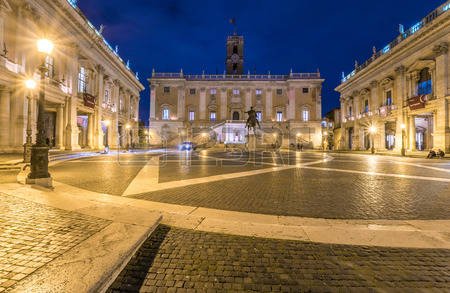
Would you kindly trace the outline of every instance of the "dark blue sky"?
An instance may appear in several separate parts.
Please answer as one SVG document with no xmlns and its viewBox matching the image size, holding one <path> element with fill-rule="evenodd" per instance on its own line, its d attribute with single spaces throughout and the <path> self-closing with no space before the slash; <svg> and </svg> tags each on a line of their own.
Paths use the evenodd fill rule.
<svg viewBox="0 0 450 293">
<path fill-rule="evenodd" d="M 372 53 L 372 47 L 382 48 L 396 37 L 400 23 L 405 25 L 405 30 L 446 1 L 442 0 L 345 0 L 341 1 L 331 0 L 150 0 L 78 0 L 79 7 L 97 28 L 101 24 L 106 25 L 104 36 L 113 46 L 118 45 L 121 57 L 125 60 L 130 59 L 132 69 L 139 72 L 140 79 L 147 89 L 141 93 L 140 115 L 142 120 L 148 122 L 149 104 L 149 93 L 147 80 L 150 76 L 153 67 L 157 71 L 178 72 L 182 67 L 185 73 L 199 74 L 204 70 L 208 73 L 222 73 L 224 69 L 226 36 L 232 32 L 232 28 L 228 20 L 234 16 L 237 21 L 238 33 L 245 36 L 245 72 L 256 69 L 257 73 L 287 74 L 291 68 L 296 72 L 314 72 L 319 68 L 325 80 L 323 92 L 323 114 L 339 105 L 339 95 L 333 90 L 340 82 L 341 71 L 348 73 L 353 69 L 354 61 L 364 62 Z"/>
</svg>

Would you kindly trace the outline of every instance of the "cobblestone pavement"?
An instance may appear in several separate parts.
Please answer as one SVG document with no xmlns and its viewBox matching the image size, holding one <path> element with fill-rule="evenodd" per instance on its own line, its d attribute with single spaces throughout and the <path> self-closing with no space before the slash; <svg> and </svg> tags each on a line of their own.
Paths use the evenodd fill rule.
<svg viewBox="0 0 450 293">
<path fill-rule="evenodd" d="M 67 184 L 100 193 L 105 193 L 115 195 L 121 195 L 126 189 L 130 183 L 152 156 L 146 155 L 120 154 L 120 156 L 100 156 L 96 157 L 79 159 L 60 163 L 49 168 L 50 173 L 55 180 Z"/>
<path fill-rule="evenodd" d="M 291 169 L 235 179 L 191 185 L 184 187 L 174 188 L 131 196 L 141 199 L 177 204 L 256 213 L 310 217 L 348 219 L 450 219 L 450 184 L 446 182 L 424 182 L 420 180 L 341 173 L 304 169 Z"/>
<path fill-rule="evenodd" d="M 34 203 L 25 200 L 0 193 L 0 292 L 12 287 L 27 276 L 108 225 L 109 221 L 72 212 L 65 211 Z"/>
<path fill-rule="evenodd" d="M 450 250 L 385 248 L 321 244 L 303 242 L 275 240 L 210 233 L 160 226 L 143 245 L 111 286 L 108 292 L 183 292 L 250 291 L 267 292 L 271 291 L 294 292 L 310 291 L 315 292 L 349 292 L 384 291 L 409 292 L 420 289 L 424 292 L 433 288 L 439 292 L 450 292 Z"/>
</svg>

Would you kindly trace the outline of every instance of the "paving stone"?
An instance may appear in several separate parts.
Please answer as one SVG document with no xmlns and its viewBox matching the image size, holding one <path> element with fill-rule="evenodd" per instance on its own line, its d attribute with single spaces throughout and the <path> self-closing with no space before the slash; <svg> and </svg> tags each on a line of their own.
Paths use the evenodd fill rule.
<svg viewBox="0 0 450 293">
<path fill-rule="evenodd" d="M 236 236 L 181 229 L 162 225 L 150 236 L 111 286 L 109 292 L 127 287 L 138 288 L 143 292 L 155 292 L 150 288 L 155 276 L 154 271 L 158 270 L 157 265 L 165 258 L 182 267 L 188 259 L 193 266 L 183 275 L 175 270 L 165 270 L 161 275 L 164 279 L 169 275 L 174 275 L 171 282 L 162 281 L 157 287 L 167 289 L 195 289 L 204 292 L 210 290 L 220 291 L 295 292 L 347 292 L 394 291 L 401 288 L 407 291 L 426 291 L 432 288 L 450 292 L 449 272 L 450 268 L 450 250 L 434 249 L 411 249 L 337 245 Z M 146 275 L 136 275 L 136 271 L 130 269 L 137 263 L 144 263 L 147 268 Z M 225 251 L 232 248 L 234 254 L 210 254 L 210 249 L 217 251 Z M 213 269 L 205 271 L 201 268 L 204 263 L 203 256 L 207 256 L 207 267 Z M 243 256 L 247 256 L 246 265 L 238 268 Z M 259 261 L 263 256 L 270 260 L 266 264 Z M 314 261 L 305 260 L 308 255 L 314 255 Z M 185 281 L 179 281 L 180 276 Z M 237 264 L 233 266 L 225 264 Z"/>
<path fill-rule="evenodd" d="M 7 290 L 33 272 L 91 236 L 110 224 L 110 221 L 50 207 L 0 193 L 0 287 Z"/>
</svg>

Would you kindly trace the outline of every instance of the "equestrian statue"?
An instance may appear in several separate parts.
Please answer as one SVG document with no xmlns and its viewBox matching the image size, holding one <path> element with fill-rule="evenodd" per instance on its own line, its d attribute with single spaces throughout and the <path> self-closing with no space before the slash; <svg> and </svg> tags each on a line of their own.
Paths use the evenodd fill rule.
<svg viewBox="0 0 450 293">
<path fill-rule="evenodd" d="M 256 125 L 258 125 L 258 128 L 261 129 L 259 122 L 256 115 L 256 111 L 252 108 L 254 107 L 250 107 L 250 110 L 246 112 L 248 114 L 248 118 L 246 122 L 246 127 L 248 131 L 249 134 L 251 127 L 253 130 L 254 133 L 256 129 Z"/>
</svg>

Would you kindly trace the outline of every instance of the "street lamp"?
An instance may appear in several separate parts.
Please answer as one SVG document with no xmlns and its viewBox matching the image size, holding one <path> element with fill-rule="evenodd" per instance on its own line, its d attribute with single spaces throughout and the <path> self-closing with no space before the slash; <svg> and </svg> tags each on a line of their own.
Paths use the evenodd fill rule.
<svg viewBox="0 0 450 293">
<path fill-rule="evenodd" d="M 26 142 L 24 145 L 24 150 L 23 157 L 24 163 L 30 163 L 31 159 L 32 136 L 31 117 L 31 104 L 33 92 L 37 85 L 36 81 L 32 79 L 29 79 L 25 81 L 25 87 L 29 90 L 29 94 L 27 96 L 28 103 L 27 116 Z"/>
<path fill-rule="evenodd" d="M 45 62 L 46 57 L 53 51 L 54 45 L 49 39 L 40 39 L 37 43 L 38 52 L 40 52 L 42 57 L 42 64 L 39 66 L 40 78 L 39 97 L 38 104 L 37 131 L 36 142 L 31 149 L 31 171 L 29 174 L 26 182 L 30 184 L 36 184 L 43 185 L 47 187 L 52 187 L 52 179 L 48 171 L 48 152 L 49 148 L 46 143 L 45 132 L 44 110 L 45 104 L 45 76 L 47 69 Z"/>
<path fill-rule="evenodd" d="M 406 136 L 405 134 L 406 126 L 405 124 L 401 124 L 402 136 L 402 143 L 401 154 L 402 156 L 406 156 L 405 141 Z"/>
<path fill-rule="evenodd" d="M 375 134 L 377 130 L 375 126 L 373 126 L 373 125 L 369 127 L 370 136 L 371 140 L 371 153 L 373 154 L 375 153 L 374 140 L 374 134 Z"/>
</svg>

